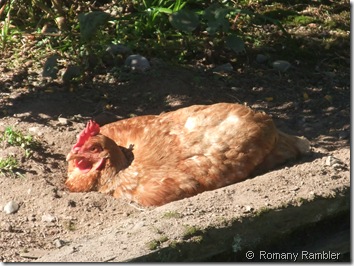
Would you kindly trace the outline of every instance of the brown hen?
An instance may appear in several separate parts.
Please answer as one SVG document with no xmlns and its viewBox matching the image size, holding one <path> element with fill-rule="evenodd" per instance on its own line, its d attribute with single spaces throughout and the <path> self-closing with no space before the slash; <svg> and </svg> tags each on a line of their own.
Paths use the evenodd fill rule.
<svg viewBox="0 0 354 266">
<path fill-rule="evenodd" d="M 303 137 L 291 136 L 277 130 L 271 118 L 264 113 L 254 111 L 244 105 L 223 103 L 211 105 L 197 105 L 162 114 L 137 117 L 111 123 L 100 128 L 97 123 L 90 121 L 84 131 L 80 134 L 77 142 L 67 156 L 68 166 L 68 177 L 65 183 L 70 191 L 79 192 L 96 190 L 105 193 L 111 194 L 117 198 L 125 198 L 145 206 L 156 206 L 195 195 L 204 191 L 215 189 L 241 181 L 251 176 L 274 168 L 274 167 L 308 152 L 309 148 L 309 141 Z"/>
</svg>

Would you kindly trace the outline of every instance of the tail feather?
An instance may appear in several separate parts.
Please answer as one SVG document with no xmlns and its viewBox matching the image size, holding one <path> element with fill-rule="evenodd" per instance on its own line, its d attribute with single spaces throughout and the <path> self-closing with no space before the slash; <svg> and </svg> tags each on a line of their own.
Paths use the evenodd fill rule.
<svg viewBox="0 0 354 266">
<path fill-rule="evenodd" d="M 283 164 L 288 161 L 294 160 L 310 152 L 310 142 L 304 137 L 289 135 L 283 132 L 278 130 L 278 138 L 276 142 L 273 150 L 267 155 L 262 163 L 256 168 L 255 174 L 263 173 L 264 172 L 273 169 L 277 166 Z"/>
</svg>

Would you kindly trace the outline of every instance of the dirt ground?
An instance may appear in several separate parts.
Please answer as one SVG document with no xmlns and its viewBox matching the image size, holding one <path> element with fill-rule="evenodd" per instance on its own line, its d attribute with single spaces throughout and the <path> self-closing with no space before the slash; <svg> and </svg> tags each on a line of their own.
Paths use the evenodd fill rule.
<svg viewBox="0 0 354 266">
<path fill-rule="evenodd" d="M 306 163 L 306 169 L 311 169 L 311 174 L 320 178 L 326 176 L 338 181 L 316 183 L 317 189 L 334 189 L 349 182 L 348 170 L 350 163 L 349 147 L 350 143 L 350 82 L 349 61 L 344 62 L 347 68 L 330 71 L 305 66 L 293 67 L 284 73 L 280 73 L 265 65 L 257 63 L 252 56 L 248 67 L 237 69 L 227 74 L 214 73 L 194 68 L 185 68 L 169 65 L 159 60 L 151 60 L 152 68 L 144 73 L 127 73 L 124 79 L 108 72 L 97 76 L 80 84 L 66 85 L 59 82 L 42 79 L 40 71 L 27 66 L 16 72 L 10 71 L 3 63 L 0 67 L 0 106 L 1 110 L 0 125 L 1 132 L 8 126 L 34 136 L 41 144 L 30 158 L 22 160 L 18 170 L 22 176 L 0 175 L 0 204 L 1 210 L 11 199 L 21 205 L 16 213 L 10 214 L 1 211 L 0 262 L 21 262 L 32 261 L 39 257 L 27 255 L 34 250 L 46 251 L 56 250 L 77 239 L 88 234 L 99 234 L 103 230 L 122 218 L 133 217 L 139 210 L 126 203 L 96 192 L 84 193 L 69 193 L 63 185 L 66 175 L 67 164 L 65 158 L 76 139 L 76 135 L 83 129 L 87 121 L 93 117 L 102 123 L 105 123 L 137 115 L 156 114 L 195 104 L 209 104 L 219 102 L 230 102 L 246 104 L 258 110 L 263 110 L 272 115 L 278 127 L 288 133 L 305 136 L 311 141 L 312 153 L 295 165 L 285 166 L 269 174 L 269 178 L 263 178 L 263 183 L 256 183 L 258 187 L 252 187 L 252 191 L 258 191 L 265 187 L 273 188 L 269 193 L 267 201 L 270 206 L 278 204 L 284 195 L 294 190 L 301 189 L 301 182 L 280 188 L 273 183 L 279 178 L 301 178 L 302 164 Z M 324 170 L 324 163 L 330 155 L 340 160 L 342 167 L 335 170 Z M 23 149 L 4 145 L 0 153 L 1 157 L 13 154 L 19 156 L 23 153 Z M 199 213 L 196 211 L 187 219 L 198 220 Z M 255 197 L 245 194 L 244 203 L 247 204 L 247 197 Z M 223 198 L 226 202 L 229 196 L 226 192 Z M 211 210 L 218 211 L 216 206 L 210 206 Z M 303 191 L 306 195 L 312 191 Z"/>
</svg>

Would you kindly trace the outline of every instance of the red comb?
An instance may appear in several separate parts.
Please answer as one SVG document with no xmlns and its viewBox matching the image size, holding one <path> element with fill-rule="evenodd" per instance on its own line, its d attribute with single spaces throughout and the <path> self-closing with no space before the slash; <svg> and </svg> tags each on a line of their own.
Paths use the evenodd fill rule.
<svg viewBox="0 0 354 266">
<path fill-rule="evenodd" d="M 87 124 L 85 129 L 82 131 L 78 137 L 77 143 L 73 146 L 73 150 L 76 150 L 83 145 L 90 136 L 94 136 L 100 133 L 100 127 L 95 121 L 91 120 L 87 123 Z"/>
</svg>

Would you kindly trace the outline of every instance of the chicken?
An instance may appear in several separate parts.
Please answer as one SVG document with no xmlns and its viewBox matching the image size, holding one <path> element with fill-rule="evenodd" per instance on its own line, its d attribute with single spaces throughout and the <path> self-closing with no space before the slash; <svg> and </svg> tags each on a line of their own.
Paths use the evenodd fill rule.
<svg viewBox="0 0 354 266">
<path fill-rule="evenodd" d="M 78 140 L 67 156 L 68 166 L 68 177 L 65 183 L 68 189 L 73 192 L 98 191 L 112 195 L 117 198 L 124 198 L 144 206 L 157 206 L 195 195 L 202 192 L 219 188 L 244 180 L 252 176 L 269 170 L 291 159 L 295 159 L 309 151 L 309 142 L 306 138 L 288 135 L 276 129 L 271 117 L 262 112 L 255 112 L 246 106 L 237 104 L 220 103 L 212 105 L 195 105 L 159 115 L 150 115 L 131 118 L 111 123 L 100 127 L 95 121 L 90 121 L 79 136 Z"/>
</svg>

